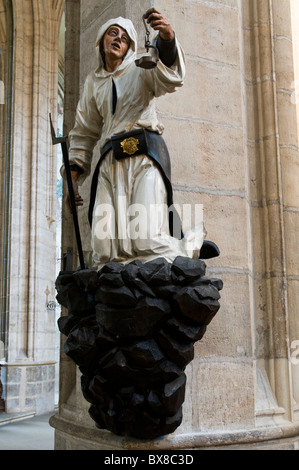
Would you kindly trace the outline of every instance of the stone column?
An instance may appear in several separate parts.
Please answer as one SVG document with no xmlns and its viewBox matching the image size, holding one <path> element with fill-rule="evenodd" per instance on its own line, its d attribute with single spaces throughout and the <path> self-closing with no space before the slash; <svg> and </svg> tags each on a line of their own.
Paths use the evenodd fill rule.
<svg viewBox="0 0 299 470">
<path fill-rule="evenodd" d="M 208 261 L 208 274 L 224 280 L 220 310 L 208 329 L 202 341 L 196 344 L 195 358 L 187 368 L 187 390 L 183 413 L 183 423 L 173 434 L 155 441 L 142 441 L 119 437 L 96 429 L 87 412 L 89 404 L 84 402 L 80 389 L 79 372 L 73 373 L 74 387 L 68 399 L 61 402 L 59 414 L 50 421 L 56 429 L 56 449 L 159 449 L 270 448 L 293 448 L 298 446 L 298 422 L 294 400 L 296 376 L 291 366 L 289 345 L 291 326 L 296 330 L 294 287 L 297 281 L 297 254 L 293 227 L 297 216 L 294 193 L 298 176 L 297 157 L 297 125 L 296 110 L 289 101 L 291 82 L 287 74 L 293 75 L 290 0 L 233 0 L 221 2 L 157 0 L 153 4 L 167 15 L 185 51 L 187 70 L 185 86 L 173 95 L 158 100 L 158 112 L 165 126 L 164 136 L 170 150 L 175 203 L 203 204 L 207 238 L 217 243 L 221 251 L 220 258 Z M 81 84 L 92 63 L 87 56 L 98 27 L 111 16 L 130 14 L 131 19 L 138 22 L 140 8 L 144 12 L 150 2 L 134 2 L 138 11 L 125 9 L 130 2 L 115 2 L 101 10 L 101 2 L 81 3 Z M 293 162 L 292 173 L 288 171 L 289 161 Z"/>
<path fill-rule="evenodd" d="M 66 24 L 65 39 L 65 64 L 64 83 L 65 87 L 64 100 L 64 135 L 68 135 L 74 124 L 76 107 L 79 99 L 80 83 L 80 0 L 69 0 L 65 2 L 65 20 Z M 73 397 L 73 390 L 76 385 L 76 368 L 74 364 L 63 352 L 64 337 L 61 337 L 60 380 L 60 386 L 59 409 Z M 62 212 L 62 256 L 67 252 L 70 247 L 73 252 L 73 269 L 77 269 L 77 250 L 72 218 L 63 203 Z M 66 190 L 66 184 L 64 181 L 64 195 Z"/>
<path fill-rule="evenodd" d="M 299 303 L 297 292 L 298 292 L 298 257 L 294 264 L 288 255 L 288 263 L 289 267 L 288 278 L 288 301 L 290 310 L 292 313 L 290 319 L 290 337 L 291 357 L 293 381 L 293 392 L 294 400 L 293 409 L 294 415 L 298 420 L 299 408 L 299 325 L 298 319 Z M 299 187 L 295 181 L 298 174 L 298 136 L 297 139 L 297 144 L 295 140 L 295 146 L 288 145 L 288 157 L 285 161 L 285 195 L 290 197 L 286 206 L 287 227 L 288 231 L 292 233 L 298 226 L 298 213 Z M 288 80 L 288 91 L 291 92 L 291 103 L 296 107 L 297 113 L 297 137 L 299 132 L 299 34 L 298 30 L 299 12 L 299 4 L 293 0 L 291 9 L 293 21 L 293 39 L 294 43 L 293 54 L 295 65 L 294 81 L 291 82 L 291 90 L 289 90 L 289 79 L 293 79 L 292 74 Z M 289 253 L 296 249 L 296 236 L 288 235 Z"/>
<path fill-rule="evenodd" d="M 246 72 L 248 104 L 248 147 L 250 155 L 251 205 L 252 203 L 256 318 L 257 359 L 258 371 L 264 382 L 264 394 L 257 394 L 257 422 L 271 419 L 296 422 L 294 411 L 294 390 L 298 388 L 297 368 L 292 366 L 290 359 L 290 345 L 298 336 L 298 324 L 296 328 L 296 305 L 293 288 L 296 283 L 296 271 L 298 267 L 297 251 L 295 245 L 296 222 L 298 201 L 296 197 L 298 172 L 298 125 L 296 109 L 291 99 L 294 79 L 293 42 L 290 1 L 257 2 L 253 1 L 244 16 L 246 36 L 246 48 L 248 60 Z"/>
<path fill-rule="evenodd" d="M 1 28 L 0 33 L 0 47 L 1 51 L 0 68 L 0 136 L 1 134 L 0 154 L 0 222 L 2 229 L 0 235 L 0 248 L 1 252 L 0 267 L 0 290 L 1 294 L 0 303 L 0 361 L 5 360 L 7 347 L 7 321 L 9 313 L 9 263 L 10 239 L 9 235 L 10 231 L 10 202 L 12 155 L 12 141 L 11 136 L 12 114 L 12 74 L 13 66 L 12 62 L 13 52 L 13 18 L 11 5 L 5 0 L 1 0 L 0 5 Z M 0 410 L 5 411 L 5 392 L 6 370 L 0 366 Z"/>
<path fill-rule="evenodd" d="M 54 383 L 56 322 L 54 313 L 47 308 L 47 300 L 55 300 L 55 262 L 56 152 L 52 147 L 49 123 L 49 112 L 56 115 L 58 57 L 57 53 L 59 25 L 63 7 L 63 1 L 16 0 L 12 2 L 14 22 L 14 66 L 13 87 L 14 93 L 12 130 L 13 148 L 12 157 L 10 255 L 9 316 L 7 324 L 8 334 L 8 346 L 6 362 L 2 366 L 6 369 L 7 377 L 6 412 L 11 413 L 22 412 L 43 413 L 54 409 Z"/>
</svg>

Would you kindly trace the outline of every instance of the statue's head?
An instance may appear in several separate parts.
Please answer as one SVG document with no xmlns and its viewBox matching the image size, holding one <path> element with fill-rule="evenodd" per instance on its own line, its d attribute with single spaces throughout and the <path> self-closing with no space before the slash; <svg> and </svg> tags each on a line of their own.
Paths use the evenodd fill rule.
<svg viewBox="0 0 299 470">
<path fill-rule="evenodd" d="M 128 34 L 124 29 L 117 25 L 111 25 L 105 33 L 100 42 L 100 53 L 102 57 L 104 64 L 105 62 L 105 58 L 107 54 L 111 55 L 120 60 L 124 60 L 130 46 L 131 39 Z"/>
<path fill-rule="evenodd" d="M 131 20 L 120 17 L 111 19 L 104 24 L 100 29 L 97 36 L 96 44 L 97 54 L 99 61 L 99 66 L 98 71 L 105 66 L 105 57 L 107 53 L 111 54 L 121 59 L 125 63 L 129 61 L 135 60 L 137 45 L 137 33 Z"/>
</svg>

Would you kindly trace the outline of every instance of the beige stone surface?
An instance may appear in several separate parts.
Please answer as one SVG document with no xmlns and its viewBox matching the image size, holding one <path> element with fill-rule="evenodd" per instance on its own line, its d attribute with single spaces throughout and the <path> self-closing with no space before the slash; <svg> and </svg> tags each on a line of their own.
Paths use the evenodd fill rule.
<svg viewBox="0 0 299 470">
<path fill-rule="evenodd" d="M 249 210 L 248 203 L 245 198 L 238 194 L 227 194 L 220 191 L 210 194 L 208 191 L 199 193 L 195 191 L 185 191 L 177 190 L 175 193 L 175 200 L 180 204 L 203 204 L 205 226 L 207 233 L 206 239 L 215 241 L 221 250 L 221 256 L 208 264 L 225 267 L 248 270 L 248 264 L 249 248 L 245 237 L 249 235 L 250 229 L 247 216 Z"/>
<path fill-rule="evenodd" d="M 158 10 L 163 11 L 168 18 L 180 38 L 185 51 L 186 55 L 189 60 L 203 60 L 218 62 L 225 66 L 225 64 L 239 66 L 239 33 L 238 28 L 232 28 L 231 25 L 238 23 L 238 9 L 236 1 L 228 2 L 216 2 L 208 4 L 204 2 L 180 2 L 172 0 L 163 1 L 155 1 L 155 6 Z"/>
<path fill-rule="evenodd" d="M 224 125 L 196 120 L 182 119 L 174 122 L 171 117 L 162 116 L 165 127 L 164 137 L 168 147 L 171 156 L 172 168 L 172 180 L 174 185 L 189 187 L 196 189 L 216 190 L 221 191 L 221 190 L 238 192 L 245 191 L 246 183 L 244 163 L 245 159 L 243 135 L 242 130 Z M 170 129 L 176 125 L 180 128 L 180 133 L 172 133 Z M 238 179 L 234 178 L 236 174 L 243 176 Z"/>
</svg>

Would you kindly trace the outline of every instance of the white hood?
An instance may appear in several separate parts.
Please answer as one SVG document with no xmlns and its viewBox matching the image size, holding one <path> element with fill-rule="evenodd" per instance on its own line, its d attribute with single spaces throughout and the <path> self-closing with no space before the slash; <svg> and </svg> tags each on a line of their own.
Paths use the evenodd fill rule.
<svg viewBox="0 0 299 470">
<path fill-rule="evenodd" d="M 104 68 L 104 65 L 102 57 L 99 51 L 99 47 L 101 40 L 106 32 L 110 26 L 115 25 L 119 26 L 125 30 L 129 36 L 131 40 L 130 47 L 127 53 L 123 62 L 118 69 L 118 71 L 126 67 L 127 64 L 130 63 L 136 59 L 137 43 L 137 33 L 133 24 L 131 20 L 119 17 L 108 20 L 105 24 L 103 24 L 99 30 L 96 41 L 96 50 L 97 58 L 99 62 L 99 66 L 96 71 L 97 76 L 108 75 Z"/>
</svg>

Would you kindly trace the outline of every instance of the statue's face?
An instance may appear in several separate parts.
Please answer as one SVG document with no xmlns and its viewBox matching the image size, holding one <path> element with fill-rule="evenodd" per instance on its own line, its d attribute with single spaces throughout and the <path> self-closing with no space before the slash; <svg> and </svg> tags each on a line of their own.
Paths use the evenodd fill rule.
<svg viewBox="0 0 299 470">
<path fill-rule="evenodd" d="M 126 31 L 119 26 L 115 25 L 109 27 L 104 36 L 103 43 L 103 50 L 105 57 L 109 56 L 114 59 L 123 59 L 127 52 L 129 48 L 130 44 L 130 39 Z"/>
</svg>

